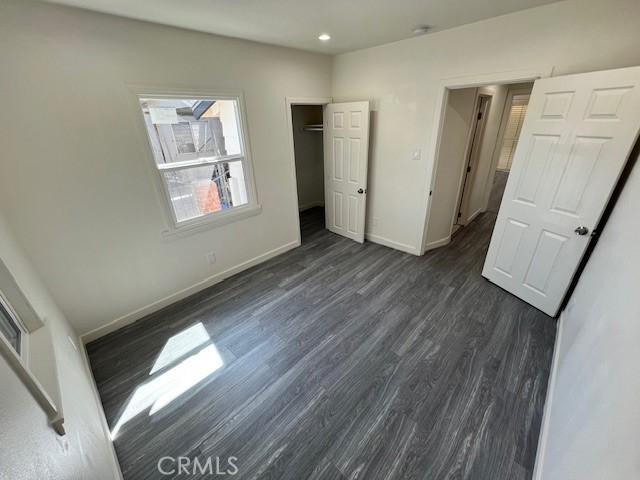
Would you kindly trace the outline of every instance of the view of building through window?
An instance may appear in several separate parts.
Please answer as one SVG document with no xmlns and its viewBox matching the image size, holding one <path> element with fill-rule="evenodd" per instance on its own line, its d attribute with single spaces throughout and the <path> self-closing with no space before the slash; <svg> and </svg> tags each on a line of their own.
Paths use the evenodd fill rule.
<svg viewBox="0 0 640 480">
<path fill-rule="evenodd" d="M 248 200 L 244 165 L 245 159 L 237 99 L 197 99 L 143 98 L 140 103 L 156 165 L 162 177 L 177 223 L 182 222 L 247 204 Z"/>
</svg>

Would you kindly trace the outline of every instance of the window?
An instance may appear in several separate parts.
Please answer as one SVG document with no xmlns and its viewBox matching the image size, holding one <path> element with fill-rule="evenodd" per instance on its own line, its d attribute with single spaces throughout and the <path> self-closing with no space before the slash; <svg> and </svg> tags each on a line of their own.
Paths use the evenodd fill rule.
<svg viewBox="0 0 640 480">
<path fill-rule="evenodd" d="M 25 355 L 25 346 L 27 337 L 26 330 L 11 307 L 5 299 L 0 294 L 0 333 L 7 341 L 19 356 L 24 357 Z"/>
<path fill-rule="evenodd" d="M 512 96 L 512 101 L 504 134 L 503 141 L 498 162 L 498 170 L 510 170 L 516 148 L 526 113 L 530 95 L 526 94 L 520 95 L 517 94 Z"/>
<path fill-rule="evenodd" d="M 249 165 L 245 148 L 246 142 L 242 124 L 239 97 L 213 97 L 191 98 L 176 96 L 139 96 L 139 104 L 143 115 L 156 169 L 163 185 L 176 227 L 198 223 L 255 205 L 255 197 L 250 179 Z"/>
</svg>

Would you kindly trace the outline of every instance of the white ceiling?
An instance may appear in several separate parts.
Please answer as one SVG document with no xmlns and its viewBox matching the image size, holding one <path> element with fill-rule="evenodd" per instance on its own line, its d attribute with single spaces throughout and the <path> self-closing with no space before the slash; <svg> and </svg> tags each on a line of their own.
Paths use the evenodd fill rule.
<svg viewBox="0 0 640 480">
<path fill-rule="evenodd" d="M 553 3 L 558 0 L 48 0 L 52 2 L 183 28 L 330 54 L 340 53 L 396 41 L 413 36 L 412 29 L 421 24 L 430 25 L 436 31 L 546 4 Z M 325 44 L 316 38 L 323 32 L 329 33 L 333 38 Z"/>
</svg>

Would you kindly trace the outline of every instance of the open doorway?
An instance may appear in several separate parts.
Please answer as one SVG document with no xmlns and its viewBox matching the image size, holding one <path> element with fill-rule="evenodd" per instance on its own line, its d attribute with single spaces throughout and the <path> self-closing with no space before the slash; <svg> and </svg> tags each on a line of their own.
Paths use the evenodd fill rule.
<svg viewBox="0 0 640 480">
<path fill-rule="evenodd" d="M 292 129 L 297 192 L 300 220 L 301 242 L 305 242 L 316 231 L 325 229 L 324 163 L 323 132 L 323 104 L 293 104 L 291 108 Z"/>
<path fill-rule="evenodd" d="M 533 83 L 500 84 L 477 87 L 451 89 L 447 91 L 438 157 L 427 236 L 427 249 L 434 248 L 447 244 L 454 235 L 485 213 L 496 215 L 498 211 L 509 173 Z"/>
</svg>

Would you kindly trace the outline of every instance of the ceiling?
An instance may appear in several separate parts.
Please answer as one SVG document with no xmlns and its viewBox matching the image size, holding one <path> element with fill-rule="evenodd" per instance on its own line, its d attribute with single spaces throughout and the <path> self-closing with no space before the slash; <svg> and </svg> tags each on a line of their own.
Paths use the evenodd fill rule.
<svg viewBox="0 0 640 480">
<path fill-rule="evenodd" d="M 411 37 L 416 26 L 424 24 L 431 26 L 433 31 L 442 30 L 504 14 L 552 3 L 558 0 L 48 0 L 57 3 L 178 27 L 272 44 L 331 54 L 346 52 L 391 42 Z M 327 42 L 318 41 L 318 34 L 327 32 L 333 37 Z"/>
</svg>

